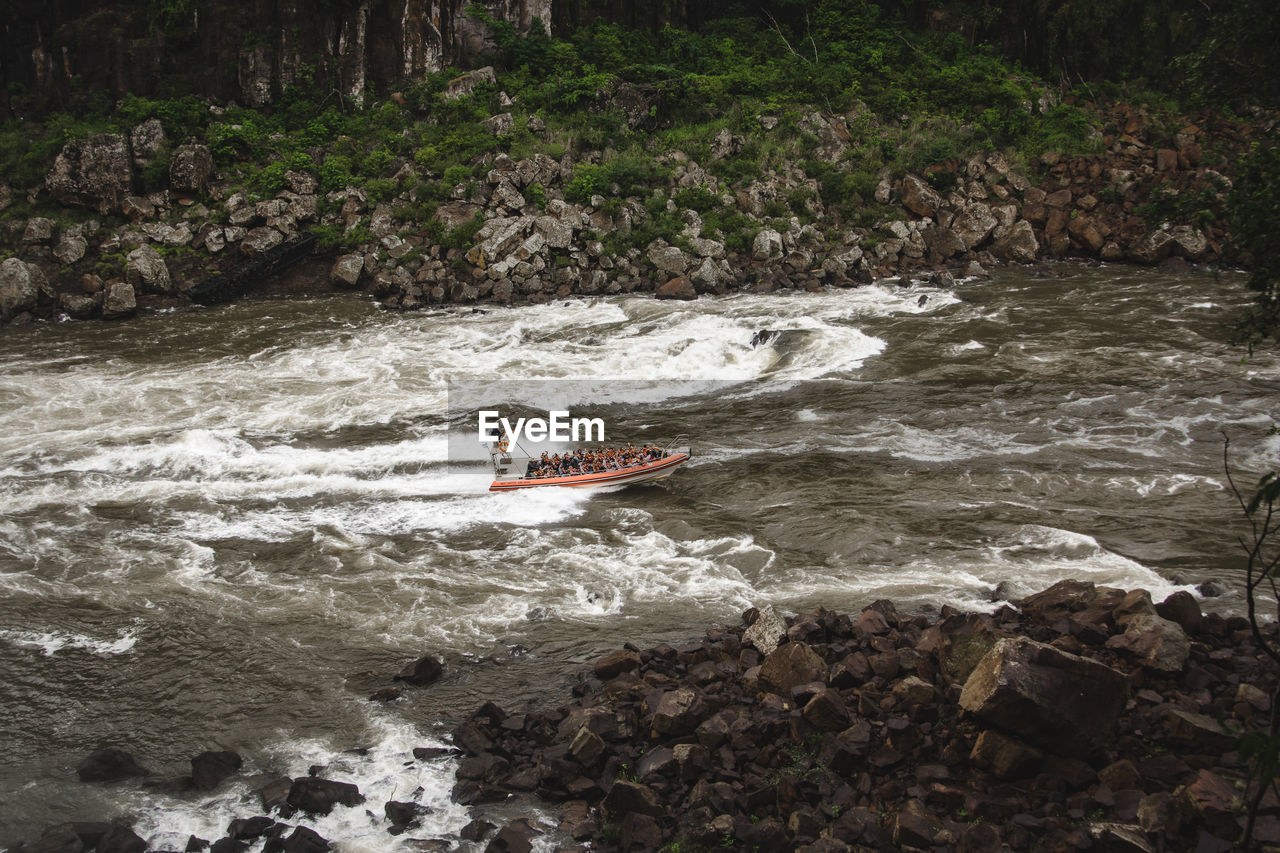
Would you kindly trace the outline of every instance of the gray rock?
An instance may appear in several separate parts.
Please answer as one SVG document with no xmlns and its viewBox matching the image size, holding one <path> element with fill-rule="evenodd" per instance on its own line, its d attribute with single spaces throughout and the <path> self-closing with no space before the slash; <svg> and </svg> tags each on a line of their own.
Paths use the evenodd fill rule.
<svg viewBox="0 0 1280 853">
<path fill-rule="evenodd" d="M 275 228 L 268 226 L 263 226 L 250 230 L 241 242 L 241 250 L 245 253 L 251 255 L 260 254 L 270 250 L 284 242 L 284 235 Z"/>
<path fill-rule="evenodd" d="M 648 249 L 647 257 L 650 262 L 660 270 L 679 276 L 684 275 L 690 267 L 690 259 L 680 248 L 657 242 Z"/>
<path fill-rule="evenodd" d="M 997 240 L 992 250 L 995 255 L 1009 261 L 1021 263 L 1033 263 L 1038 255 L 1039 247 L 1031 223 L 1024 219 L 1016 222 L 1004 233 Z"/>
<path fill-rule="evenodd" d="M 508 208 L 512 212 L 518 213 L 526 204 L 526 199 L 510 181 L 503 180 L 495 188 L 491 198 L 493 204 Z"/>
<path fill-rule="evenodd" d="M 93 207 L 103 214 L 119 208 L 124 198 L 129 195 L 133 176 L 133 167 L 125 137 L 119 134 L 100 134 L 85 140 L 73 140 L 63 147 L 46 179 L 46 185 L 52 197 L 59 202 Z"/>
<path fill-rule="evenodd" d="M 23 231 L 22 240 L 23 245 L 48 245 L 52 243 L 55 229 L 55 222 L 51 219 L 44 217 L 34 217 L 28 220 Z"/>
<path fill-rule="evenodd" d="M 1164 672 L 1181 672 L 1190 654 L 1190 641 L 1181 626 L 1154 613 L 1140 613 L 1130 619 L 1123 634 L 1111 637 L 1106 643 L 1107 647 L 1123 651 L 1131 655 L 1145 666 Z"/>
<path fill-rule="evenodd" d="M 502 136 L 509 135 L 512 131 L 514 127 L 514 118 L 511 113 L 507 112 L 490 117 L 481 123 L 495 136 Z"/>
<path fill-rule="evenodd" d="M 39 269 L 17 258 L 12 257 L 0 262 L 0 319 L 8 320 L 17 314 L 35 309 L 44 278 Z"/>
<path fill-rule="evenodd" d="M 763 261 L 780 258 L 783 252 L 783 239 L 781 233 L 773 229 L 762 229 L 753 240 L 752 256 L 754 260 Z"/>
<path fill-rule="evenodd" d="M 1179 225 L 1168 231 L 1173 244 L 1172 251 L 1176 254 L 1192 261 L 1198 260 L 1204 256 L 1208 250 L 1208 241 L 1204 234 L 1199 230 L 1187 225 Z"/>
<path fill-rule="evenodd" d="M 552 248 L 564 249 L 571 247 L 573 240 L 573 229 L 558 218 L 544 215 L 536 218 L 534 224 L 534 232 L 542 237 L 546 245 Z"/>
<path fill-rule="evenodd" d="M 492 66 L 487 66 L 467 72 L 446 84 L 442 94 L 446 99 L 453 100 L 472 94 L 476 88 L 484 84 L 496 84 L 496 76 Z"/>
<path fill-rule="evenodd" d="M 493 217 L 485 222 L 476 235 L 476 243 L 467 255 L 468 260 L 475 265 L 483 267 L 508 255 L 521 243 L 533 224 L 533 217 Z"/>
<path fill-rule="evenodd" d="M 744 631 L 742 639 L 744 643 L 749 643 L 766 656 L 774 652 L 777 648 L 782 638 L 786 636 L 787 627 L 785 621 L 774 609 L 771 605 L 766 605 L 759 613 L 754 623 Z"/>
<path fill-rule="evenodd" d="M 75 263 L 83 258 L 87 249 L 87 241 L 81 234 L 68 232 L 63 235 L 53 250 L 53 256 L 62 263 L 69 265 Z"/>
<path fill-rule="evenodd" d="M 180 193 L 199 193 L 207 189 L 214 167 L 212 155 L 208 147 L 202 144 L 186 144 L 178 147 L 171 158 L 169 174 L 170 186 L 173 191 Z M 311 192 L 314 192 L 315 179 L 308 175 L 311 180 Z M 294 172 L 287 172 L 286 181 L 289 175 L 301 176 Z"/>
<path fill-rule="evenodd" d="M 706 257 L 688 275 L 689 279 L 694 282 L 696 290 L 701 293 L 725 293 L 734 280 L 734 276 L 726 261 Z"/>
<path fill-rule="evenodd" d="M 988 239 L 999 222 L 989 206 L 982 204 L 972 204 L 958 215 L 954 220 L 951 227 L 964 245 L 965 250 L 972 250 L 979 247 Z"/>
<path fill-rule="evenodd" d="M 1163 230 L 1155 230 L 1145 235 L 1130 245 L 1125 253 L 1129 260 L 1146 265 L 1154 265 L 1166 259 L 1172 253 L 1175 242 L 1170 232 Z"/>
<path fill-rule="evenodd" d="M 150 118 L 133 128 L 130 134 L 130 146 L 135 166 L 140 169 L 150 164 L 168 143 L 167 136 L 160 121 L 155 118 Z"/>
<path fill-rule="evenodd" d="M 1043 748 L 1063 754 L 1085 754 L 1108 741 L 1127 697 L 1127 679 L 1123 674 L 1103 664 L 1067 653 L 1053 647 L 1023 637 L 1000 639 L 980 661 L 966 681 L 960 697 L 961 707 L 992 725 Z"/>
<path fill-rule="evenodd" d="M 151 245 L 143 245 L 132 251 L 127 255 L 125 274 L 126 280 L 136 291 L 146 293 L 169 293 L 172 289 L 172 283 L 169 271 L 163 259 Z"/>
<path fill-rule="evenodd" d="M 725 246 L 723 242 L 711 239 L 707 239 L 695 236 L 688 239 L 691 248 L 697 253 L 699 257 L 719 259 L 725 257 Z"/>
<path fill-rule="evenodd" d="M 186 246 L 192 243 L 194 236 L 188 224 L 183 222 L 172 228 L 162 241 L 166 246 L 174 248 L 179 247 Z"/>
<path fill-rule="evenodd" d="M 330 272 L 330 282 L 336 286 L 350 289 L 358 286 L 364 267 L 364 257 L 359 253 L 351 253 L 339 257 L 335 262 Z"/>
<path fill-rule="evenodd" d="M 903 179 L 901 191 L 903 206 L 917 215 L 927 217 L 934 217 L 942 203 L 941 197 L 923 180 L 913 175 L 908 175 Z"/>
<path fill-rule="evenodd" d="M 284 175 L 285 182 L 291 191 L 299 195 L 313 195 L 317 193 L 319 185 L 318 179 L 312 173 L 289 170 Z"/>
<path fill-rule="evenodd" d="M 88 319 L 94 315 L 98 308 L 97 301 L 92 297 L 84 294 L 62 293 L 59 298 L 59 304 L 62 310 L 75 319 Z"/>
<path fill-rule="evenodd" d="M 148 219 L 155 215 L 155 207 L 149 199 L 139 196 L 126 196 L 121 203 L 121 210 L 124 215 L 134 222 Z"/>
<path fill-rule="evenodd" d="M 134 315 L 137 307 L 135 289 L 131 284 L 117 280 L 109 285 L 103 302 L 102 313 L 103 319 L 121 319 Z"/>
<path fill-rule="evenodd" d="M 945 260 L 957 254 L 964 252 L 966 247 L 964 240 L 952 229 L 948 228 L 934 227 L 924 232 L 923 239 L 931 254 L 940 260 Z"/>
</svg>

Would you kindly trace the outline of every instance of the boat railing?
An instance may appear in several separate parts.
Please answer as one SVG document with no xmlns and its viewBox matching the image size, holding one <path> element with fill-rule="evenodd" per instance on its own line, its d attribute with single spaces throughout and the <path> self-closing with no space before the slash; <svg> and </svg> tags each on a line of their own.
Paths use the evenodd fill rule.
<svg viewBox="0 0 1280 853">
<path fill-rule="evenodd" d="M 677 435 L 674 439 L 669 442 L 663 450 L 664 456 L 669 454 L 673 449 L 688 445 L 689 441 L 689 435 L 682 433 Z"/>
</svg>

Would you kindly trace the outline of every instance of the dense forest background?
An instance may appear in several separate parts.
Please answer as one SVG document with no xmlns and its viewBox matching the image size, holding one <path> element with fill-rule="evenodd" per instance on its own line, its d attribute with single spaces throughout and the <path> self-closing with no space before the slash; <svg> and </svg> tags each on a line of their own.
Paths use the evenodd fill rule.
<svg viewBox="0 0 1280 853">
<path fill-rule="evenodd" d="M 564 198 L 583 202 L 602 192 L 642 197 L 667 186 L 671 168 L 659 155 L 678 150 L 706 164 L 731 188 L 767 172 L 797 169 L 816 185 L 827 220 L 870 229 L 883 217 L 873 192 L 886 175 L 922 174 L 946 191 L 964 157 L 1001 151 L 1022 169 L 1042 154 L 1094 155 L 1124 139 L 1123 121 L 1139 121 L 1156 147 L 1176 148 L 1179 129 L 1198 122 L 1209 139 L 1252 140 L 1228 212 L 1205 190 L 1153 198 L 1151 219 L 1231 223 L 1242 261 L 1253 267 L 1267 329 L 1280 320 L 1275 281 L 1280 162 L 1274 150 L 1274 109 L 1280 102 L 1280 23 L 1271 0 L 965 0 L 961 2 L 842 0 L 488 0 L 479 4 L 462 0 L 138 0 L 0 0 L 1 184 L 8 220 L 51 210 L 39 187 L 65 143 L 158 120 L 166 138 L 138 170 L 134 192 L 156 192 L 167 186 L 170 150 L 188 142 L 208 146 L 225 191 L 272 198 L 291 171 L 314 174 L 322 194 L 357 185 L 372 204 L 393 203 L 404 220 L 435 223 L 434 206 L 463 194 L 499 150 L 515 159 L 541 154 L 573 161 Z M 738 213 L 688 187 L 679 203 L 704 215 L 733 250 L 750 236 Z M 647 231 L 604 235 L 607 249 L 621 251 L 680 230 L 656 208 Z M 492 64 L 498 76 L 458 97 L 449 88 L 462 69 Z M 770 217 L 801 216 L 813 207 L 799 188 L 765 212 Z M 813 111 L 840 118 L 839 156 L 831 157 Z M 442 245 L 465 248 L 478 225 L 467 225 L 454 234 L 428 234 Z M 357 246 L 368 233 L 352 228 L 323 238 L 334 247 Z M 733 143 L 727 155 L 710 157 L 713 140 L 726 132 Z M 1224 164 L 1236 148 L 1211 146 L 1205 161 Z M 488 123 L 506 111 L 514 124 L 497 131 Z"/>
<path fill-rule="evenodd" d="M 1280 93 L 1280 28 L 1273 3 L 1262 0 L 1030 0 L 939 2 L 879 0 L 653 0 L 490 0 L 484 4 L 454 0 L 320 0 L 302 5 L 290 0 L 118 0 L 101 4 L 76 0 L 3 0 L 0 4 L 0 74 L 5 108 L 27 114 L 53 108 L 92 108 L 95 94 L 169 97 L 186 94 L 226 98 L 248 55 L 292 51 L 312 65 L 357 33 L 345 31 L 358 14 L 370 42 L 369 83 L 393 87 L 397 73 L 415 65 L 402 61 L 413 22 L 421 20 L 431 55 L 417 64 L 463 67 L 483 58 L 484 45 L 471 37 L 466 21 L 478 11 L 526 31 L 532 17 L 541 17 L 555 39 L 572 40 L 604 25 L 657 40 L 670 28 L 704 39 L 729 38 L 760 53 L 789 52 L 830 65 L 850 58 L 850 43 L 867 34 L 867 23 L 894 28 L 907 53 L 883 56 L 908 68 L 925 57 L 910 47 L 916 38 L 942 39 L 951 51 L 986 48 L 1018 67 L 1064 89 L 1088 83 L 1142 83 L 1146 88 L 1214 102 L 1275 104 Z"/>
</svg>

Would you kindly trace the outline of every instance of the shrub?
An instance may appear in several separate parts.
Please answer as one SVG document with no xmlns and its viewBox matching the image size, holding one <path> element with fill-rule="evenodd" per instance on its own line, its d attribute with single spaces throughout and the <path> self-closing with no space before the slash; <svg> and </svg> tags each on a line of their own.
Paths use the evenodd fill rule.
<svg viewBox="0 0 1280 853">
<path fill-rule="evenodd" d="M 357 182 L 352 173 L 352 166 L 350 158 L 342 155 L 329 154 L 319 168 L 320 188 L 322 192 L 329 192 L 342 189 Z"/>
</svg>

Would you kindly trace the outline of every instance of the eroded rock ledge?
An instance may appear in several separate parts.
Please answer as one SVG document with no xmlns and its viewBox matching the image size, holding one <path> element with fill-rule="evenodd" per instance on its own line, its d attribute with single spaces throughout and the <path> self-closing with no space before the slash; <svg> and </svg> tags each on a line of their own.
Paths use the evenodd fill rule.
<svg viewBox="0 0 1280 853">
<path fill-rule="evenodd" d="M 522 797 L 558 807 L 563 835 L 600 850 L 710 849 L 835 851 L 858 850 L 1228 850 L 1240 833 L 1246 768 L 1236 751 L 1238 735 L 1265 727 L 1277 672 L 1260 655 L 1245 619 L 1202 614 L 1196 597 L 1182 591 L 1155 605 L 1149 594 L 1065 581 L 990 615 L 954 611 L 905 615 L 883 600 L 852 616 L 820 610 L 783 620 L 769 610 L 744 614 L 745 626 L 713 628 L 702 641 L 681 647 L 628 648 L 603 657 L 575 687 L 576 702 L 551 711 L 506 711 L 488 703 L 453 733 L 464 753 L 454 794 L 459 803 L 482 804 Z M 1265 804 L 1256 837 L 1280 842 L 1275 801 Z"/>
</svg>

